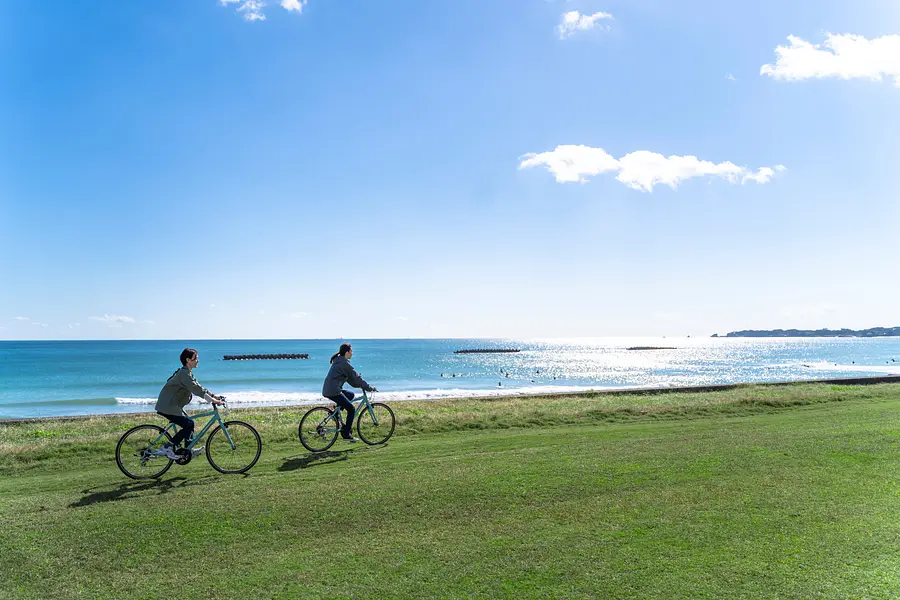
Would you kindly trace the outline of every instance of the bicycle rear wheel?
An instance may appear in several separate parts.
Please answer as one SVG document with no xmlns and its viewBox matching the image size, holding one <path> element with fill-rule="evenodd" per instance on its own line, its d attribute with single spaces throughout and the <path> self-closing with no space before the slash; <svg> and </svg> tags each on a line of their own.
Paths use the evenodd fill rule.
<svg viewBox="0 0 900 600">
<path fill-rule="evenodd" d="M 331 416 L 332 411 L 322 406 L 310 409 L 302 418 L 298 428 L 298 433 L 301 444 L 311 452 L 324 452 L 335 443 L 338 433 L 338 427 L 336 422 Z"/>
<path fill-rule="evenodd" d="M 207 458 L 211 466 L 218 471 L 225 474 L 238 474 L 246 472 L 257 462 L 260 456 L 262 444 L 258 432 L 249 424 L 239 421 L 229 421 L 214 429 L 207 440 L 206 451 Z"/>
<path fill-rule="evenodd" d="M 162 449 L 163 444 L 171 441 L 171 436 L 161 427 L 149 424 L 143 424 L 132 428 L 123 434 L 117 444 L 115 452 L 116 462 L 121 471 L 130 478 L 140 480 L 160 477 L 171 467 L 173 460 L 167 457 Z"/>
<path fill-rule="evenodd" d="M 360 438 L 366 443 L 372 445 L 385 443 L 393 434 L 395 426 L 395 418 L 393 413 L 388 405 L 381 403 L 372 403 L 369 408 L 363 408 L 359 413 L 357 419 L 357 432 Z"/>
</svg>

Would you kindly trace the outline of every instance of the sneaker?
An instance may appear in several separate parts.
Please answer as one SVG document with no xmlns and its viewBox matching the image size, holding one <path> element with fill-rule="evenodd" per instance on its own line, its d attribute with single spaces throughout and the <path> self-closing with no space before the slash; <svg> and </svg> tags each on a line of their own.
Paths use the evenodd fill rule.
<svg viewBox="0 0 900 600">
<path fill-rule="evenodd" d="M 352 435 L 348 436 L 350 437 L 346 437 L 342 436 L 342 439 L 345 441 L 353 443 L 358 442 L 358 439 L 356 438 Z"/>
<path fill-rule="evenodd" d="M 163 447 L 164 455 L 168 458 L 173 460 L 179 458 L 178 454 L 176 453 L 176 449 L 174 445 L 167 442 Z"/>
<path fill-rule="evenodd" d="M 203 451 L 204 450 L 204 446 L 200 445 L 202 446 L 198 446 L 191 449 L 191 453 L 193 457 L 196 457 L 200 455 Z"/>
</svg>

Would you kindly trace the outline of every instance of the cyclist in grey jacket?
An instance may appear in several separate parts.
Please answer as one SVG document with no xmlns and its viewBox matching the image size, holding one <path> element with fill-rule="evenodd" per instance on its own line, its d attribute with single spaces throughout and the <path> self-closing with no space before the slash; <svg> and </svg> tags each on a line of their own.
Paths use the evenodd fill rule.
<svg viewBox="0 0 900 600">
<path fill-rule="evenodd" d="M 194 422 L 184 411 L 184 407 L 192 401 L 192 396 L 196 395 L 215 405 L 222 405 L 221 397 L 215 396 L 199 384 L 193 376 L 192 371 L 199 363 L 199 356 L 197 350 L 190 348 L 185 348 L 182 352 L 180 358 L 183 367 L 174 372 L 167 381 L 160 393 L 155 408 L 157 413 L 179 426 L 179 430 L 170 442 L 166 443 L 163 448 L 169 458 L 178 458 L 179 446 L 183 440 L 187 444 L 192 437 L 194 429 Z M 203 447 L 199 447 L 191 449 L 195 455 L 199 454 Z"/>
<path fill-rule="evenodd" d="M 352 425 L 355 413 L 352 401 L 355 395 L 351 391 L 341 389 L 345 382 L 352 386 L 367 391 L 378 391 L 370 385 L 355 371 L 349 361 L 353 353 L 351 345 L 346 343 L 341 345 L 337 353 L 331 357 L 331 366 L 324 382 L 322 394 L 345 410 L 347 414 L 341 433 L 342 438 L 351 442 L 358 441 L 352 434 Z"/>
</svg>

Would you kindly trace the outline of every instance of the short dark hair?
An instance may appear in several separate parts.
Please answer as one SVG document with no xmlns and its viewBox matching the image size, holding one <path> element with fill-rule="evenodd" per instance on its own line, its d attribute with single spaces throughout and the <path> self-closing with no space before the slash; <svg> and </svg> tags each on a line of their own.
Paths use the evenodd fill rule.
<svg viewBox="0 0 900 600">
<path fill-rule="evenodd" d="M 187 359 L 194 359 L 198 354 L 197 350 L 190 348 L 185 348 L 181 353 L 180 358 L 182 366 L 186 366 Z"/>
</svg>

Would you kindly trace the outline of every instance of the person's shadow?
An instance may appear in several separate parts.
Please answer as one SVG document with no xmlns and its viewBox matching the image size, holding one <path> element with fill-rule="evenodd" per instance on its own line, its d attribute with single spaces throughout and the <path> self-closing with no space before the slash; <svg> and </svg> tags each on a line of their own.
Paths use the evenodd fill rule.
<svg viewBox="0 0 900 600">
<path fill-rule="evenodd" d="M 328 451 L 285 458 L 283 464 L 278 467 L 278 472 L 286 472 L 298 469 L 308 468 L 313 466 L 332 463 L 347 460 L 350 453 L 356 451 L 356 449 L 350 449 L 339 451 Z"/>
<path fill-rule="evenodd" d="M 189 480 L 184 477 L 177 477 L 161 480 L 138 481 L 121 484 L 117 487 L 108 487 L 104 486 L 82 490 L 83 497 L 68 506 L 72 508 L 87 506 L 97 503 L 123 500 L 151 495 L 158 495 L 167 493 L 175 489 L 209 484 L 218 479 L 214 476 L 208 476 L 197 479 L 193 478 Z"/>
</svg>

